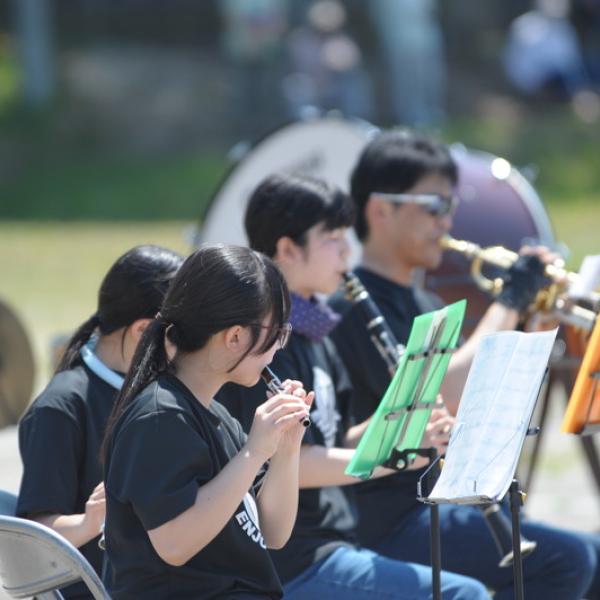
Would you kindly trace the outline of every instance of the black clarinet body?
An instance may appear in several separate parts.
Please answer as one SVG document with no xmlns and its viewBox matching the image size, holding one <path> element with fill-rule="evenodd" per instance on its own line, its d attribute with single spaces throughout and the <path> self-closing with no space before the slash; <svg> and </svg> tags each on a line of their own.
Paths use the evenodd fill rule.
<svg viewBox="0 0 600 600">
<path fill-rule="evenodd" d="M 355 274 L 350 271 L 343 274 L 344 282 L 348 298 L 359 308 L 365 321 L 368 332 L 374 345 L 385 362 L 389 372 L 393 376 L 405 348 L 402 344 L 399 344 L 385 319 L 367 291 Z"/>
<path fill-rule="evenodd" d="M 405 350 L 404 346 L 398 342 L 382 314 L 368 292 L 355 274 L 350 271 L 343 275 L 347 298 L 359 307 L 374 345 L 387 366 L 391 376 L 395 374 L 398 363 Z M 510 519 L 505 515 L 498 503 L 493 503 L 489 505 L 477 506 L 481 511 L 487 525 L 500 554 L 500 567 L 508 567 L 513 563 L 512 532 Z M 530 541 L 521 536 L 521 554 L 523 558 L 532 552 L 536 546 L 536 542 Z"/>
</svg>

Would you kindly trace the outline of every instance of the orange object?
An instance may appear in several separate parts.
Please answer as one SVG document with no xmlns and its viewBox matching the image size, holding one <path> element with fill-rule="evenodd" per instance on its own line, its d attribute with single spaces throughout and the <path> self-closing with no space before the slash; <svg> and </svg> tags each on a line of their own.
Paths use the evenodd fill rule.
<svg viewBox="0 0 600 600">
<path fill-rule="evenodd" d="M 600 319 L 597 319 L 586 349 L 569 401 L 565 415 L 562 423 L 561 430 L 567 433 L 581 433 L 586 425 L 600 425 Z"/>
</svg>

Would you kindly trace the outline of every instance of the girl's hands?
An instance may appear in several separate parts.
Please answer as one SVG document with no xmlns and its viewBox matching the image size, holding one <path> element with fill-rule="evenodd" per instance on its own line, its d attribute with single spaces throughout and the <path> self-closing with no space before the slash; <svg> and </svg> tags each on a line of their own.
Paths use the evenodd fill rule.
<svg viewBox="0 0 600 600">
<path fill-rule="evenodd" d="M 106 503 L 104 483 L 100 482 L 94 489 L 86 502 L 85 511 L 83 518 L 83 522 L 87 530 L 94 537 L 100 533 L 104 524 Z"/>
<path fill-rule="evenodd" d="M 308 415 L 311 403 L 314 398 L 313 391 L 307 395 L 300 382 L 287 380 L 283 384 L 284 392 L 273 395 L 263 404 L 257 408 L 253 422 L 246 445 L 251 452 L 255 453 L 265 461 L 275 454 L 281 442 L 285 438 L 284 447 L 298 446 L 305 428 L 301 423 Z"/>
<path fill-rule="evenodd" d="M 304 416 L 298 420 L 296 425 L 287 429 L 282 436 L 277 452 L 285 451 L 283 452 L 298 450 L 302 439 L 307 428 L 303 424 Z M 302 382 L 294 380 L 284 380 L 283 385 L 286 392 L 302 400 L 306 406 L 308 413 L 315 397 L 314 390 L 307 393 L 303 386 Z"/>
</svg>

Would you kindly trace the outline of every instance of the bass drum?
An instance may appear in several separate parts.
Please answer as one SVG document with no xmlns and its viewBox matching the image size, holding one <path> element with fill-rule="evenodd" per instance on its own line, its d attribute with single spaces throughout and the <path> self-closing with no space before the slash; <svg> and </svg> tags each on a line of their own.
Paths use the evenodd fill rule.
<svg viewBox="0 0 600 600">
<path fill-rule="evenodd" d="M 28 405 L 33 391 L 34 379 L 34 363 L 33 352 L 25 329 L 15 314 L 9 306 L 0 299 L 0 428 L 16 424 Z"/>
<path fill-rule="evenodd" d="M 243 225 L 243 219 L 249 196 L 257 185 L 268 175 L 282 171 L 306 174 L 323 179 L 347 191 L 350 173 L 360 153 L 367 142 L 378 130 L 364 121 L 325 117 L 291 123 L 266 136 L 247 152 L 229 171 L 219 185 L 203 217 L 196 244 L 209 243 L 229 243 L 245 245 L 247 241 Z M 353 241 L 355 255 L 359 244 Z"/>
<path fill-rule="evenodd" d="M 484 152 L 467 149 L 463 146 L 456 145 L 451 148 L 453 156 L 458 165 L 459 181 L 457 192 L 460 200 L 450 233 L 452 237 L 476 243 L 481 246 L 502 246 L 517 251 L 525 241 L 555 247 L 556 243 L 551 223 L 540 198 L 528 180 L 506 160 Z M 439 295 L 449 304 L 465 297 L 468 301 L 466 318 L 462 333 L 468 336 L 491 302 L 490 297 L 476 287 L 470 274 L 470 262 L 461 254 L 447 250 L 440 268 L 425 275 L 425 286 Z M 491 276 L 498 275 L 496 270 L 488 267 L 484 273 Z"/>
</svg>

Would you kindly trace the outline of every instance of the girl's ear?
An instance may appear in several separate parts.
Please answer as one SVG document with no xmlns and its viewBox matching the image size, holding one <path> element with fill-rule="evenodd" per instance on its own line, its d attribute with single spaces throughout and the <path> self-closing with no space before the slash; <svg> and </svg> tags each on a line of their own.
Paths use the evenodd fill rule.
<svg viewBox="0 0 600 600">
<path fill-rule="evenodd" d="M 138 343 L 144 332 L 147 327 L 152 320 L 148 318 L 144 318 L 142 319 L 138 319 L 129 327 L 129 331 L 136 345 Z"/>
<path fill-rule="evenodd" d="M 230 327 L 223 331 L 223 341 L 226 348 L 234 354 L 246 349 L 248 333 L 245 328 L 239 325 L 235 325 Z"/>
<path fill-rule="evenodd" d="M 276 262 L 282 264 L 291 264 L 295 262 L 300 252 L 299 246 L 288 236 L 284 236 L 279 238 L 276 244 L 276 249 L 275 256 L 273 257 Z"/>
</svg>

